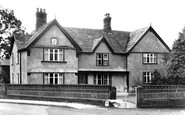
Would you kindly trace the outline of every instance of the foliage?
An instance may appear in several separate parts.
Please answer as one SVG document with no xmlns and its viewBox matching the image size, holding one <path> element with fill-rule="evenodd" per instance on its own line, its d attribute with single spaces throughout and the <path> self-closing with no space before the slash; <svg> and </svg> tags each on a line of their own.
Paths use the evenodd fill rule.
<svg viewBox="0 0 185 115">
<path fill-rule="evenodd" d="M 14 11 L 9 9 L 5 9 L 0 7 L 0 52 L 4 53 L 0 55 L 2 59 L 3 58 L 9 58 L 9 54 L 11 41 L 13 39 L 13 35 L 16 34 L 22 33 L 24 32 L 24 28 L 21 26 L 22 24 L 23 23 L 14 16 Z"/>
<path fill-rule="evenodd" d="M 153 78 L 151 80 L 152 84 L 157 85 L 167 84 L 167 79 L 166 78 L 161 76 L 161 75 L 157 70 L 156 68 L 153 73 Z"/>
<path fill-rule="evenodd" d="M 177 84 L 175 85 L 184 84 L 185 82 L 185 77 L 184 79 L 185 75 L 185 27 L 179 34 L 179 38 L 176 40 L 175 41 L 173 45 L 172 50 L 169 56 L 167 63 L 167 71 L 168 83 L 171 84 Z"/>
</svg>

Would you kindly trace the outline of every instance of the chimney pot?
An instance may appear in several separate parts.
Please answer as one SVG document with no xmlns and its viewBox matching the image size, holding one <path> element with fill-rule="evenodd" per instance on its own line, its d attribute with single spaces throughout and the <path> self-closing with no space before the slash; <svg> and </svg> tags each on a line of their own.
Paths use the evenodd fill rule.
<svg viewBox="0 0 185 115">
<path fill-rule="evenodd" d="M 37 30 L 41 27 L 46 23 L 47 23 L 47 12 L 46 14 L 45 9 L 43 9 L 39 8 L 41 9 L 37 8 L 36 17 L 36 30 Z"/>
<path fill-rule="evenodd" d="M 103 19 L 104 23 L 104 31 L 106 32 L 110 32 L 111 30 L 111 20 L 110 13 L 106 13 L 105 16 L 104 21 Z"/>
</svg>

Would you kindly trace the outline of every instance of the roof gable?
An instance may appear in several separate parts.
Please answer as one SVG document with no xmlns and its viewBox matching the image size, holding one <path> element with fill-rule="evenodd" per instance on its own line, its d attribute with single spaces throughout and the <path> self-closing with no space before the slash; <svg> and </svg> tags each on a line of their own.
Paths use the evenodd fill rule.
<svg viewBox="0 0 185 115">
<path fill-rule="evenodd" d="M 135 31 L 130 34 L 130 38 L 127 45 L 126 52 L 131 52 L 137 45 L 144 37 L 149 31 L 152 31 L 157 37 L 162 44 L 166 47 L 169 52 L 170 50 L 170 49 L 167 45 L 162 39 L 151 26 L 149 27 L 143 28 Z"/>
<path fill-rule="evenodd" d="M 104 36 L 100 37 L 102 38 L 96 39 L 95 38 L 94 43 L 92 48 L 92 52 L 96 52 L 95 51 L 101 43 L 102 42 L 104 42 L 108 47 L 112 53 L 115 53 L 110 45 Z"/>
<path fill-rule="evenodd" d="M 58 22 L 55 18 L 54 20 L 50 22 L 45 25 L 44 25 L 37 31 L 36 31 L 30 39 L 24 43 L 20 49 L 21 50 L 25 50 L 30 48 L 30 46 L 31 46 L 37 42 L 53 25 L 56 25 L 63 33 L 69 40 L 73 45 L 73 46 L 77 48 L 77 50 L 81 50 L 81 48 L 79 46 L 73 39 L 66 31 Z"/>
</svg>

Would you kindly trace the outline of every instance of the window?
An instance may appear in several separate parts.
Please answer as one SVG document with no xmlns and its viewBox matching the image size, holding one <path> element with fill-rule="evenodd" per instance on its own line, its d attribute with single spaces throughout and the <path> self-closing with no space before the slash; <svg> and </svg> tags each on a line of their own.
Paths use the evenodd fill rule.
<svg viewBox="0 0 185 115">
<path fill-rule="evenodd" d="M 52 46 L 53 45 L 57 45 L 57 38 L 52 38 L 51 41 Z"/>
<path fill-rule="evenodd" d="M 19 53 L 17 51 L 17 64 L 19 64 Z"/>
<path fill-rule="evenodd" d="M 109 64 L 109 54 L 107 53 L 97 53 L 96 56 L 96 65 L 99 66 L 108 66 Z"/>
<path fill-rule="evenodd" d="M 97 73 L 99 74 L 94 74 L 94 84 L 99 85 L 110 85 L 111 83 L 111 78 L 110 74 L 105 73 L 107 74 L 104 73 L 102 74 L 103 73 Z"/>
<path fill-rule="evenodd" d="M 149 72 L 143 72 L 143 83 L 151 83 L 151 79 L 153 78 L 153 73 Z"/>
<path fill-rule="evenodd" d="M 64 74 L 60 73 L 44 73 L 44 84 L 64 84 Z"/>
<path fill-rule="evenodd" d="M 156 64 L 157 62 L 157 54 L 151 53 L 144 53 L 143 56 L 143 63 L 148 64 Z"/>
<path fill-rule="evenodd" d="M 12 53 L 12 59 L 11 57 L 12 63 L 11 65 L 13 66 L 14 64 L 14 53 Z"/>
<path fill-rule="evenodd" d="M 65 61 L 64 56 L 64 49 L 44 49 L 44 61 Z"/>
</svg>

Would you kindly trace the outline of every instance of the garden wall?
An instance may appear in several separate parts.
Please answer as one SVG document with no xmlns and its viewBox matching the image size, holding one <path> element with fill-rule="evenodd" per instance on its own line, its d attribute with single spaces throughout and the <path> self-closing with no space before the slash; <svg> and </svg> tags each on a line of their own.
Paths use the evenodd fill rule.
<svg viewBox="0 0 185 115">
<path fill-rule="evenodd" d="M 185 86 L 181 85 L 157 85 L 151 86 L 152 85 L 148 86 L 141 86 L 137 88 L 137 107 L 148 107 L 146 108 L 155 107 L 185 107 Z"/>
<path fill-rule="evenodd" d="M 19 97 L 24 96 L 22 97 L 44 98 L 48 99 L 51 98 L 60 100 L 61 99 L 74 99 L 98 100 L 115 99 L 116 97 L 116 88 L 109 85 L 73 85 L 69 84 L 61 85 L 49 85 L 33 84 L 35 85 L 27 84 L 20 84 L 22 85 L 16 84 L 11 84 L 7 85 L 6 86 L 6 92 L 7 96 L 17 96 Z"/>
</svg>

